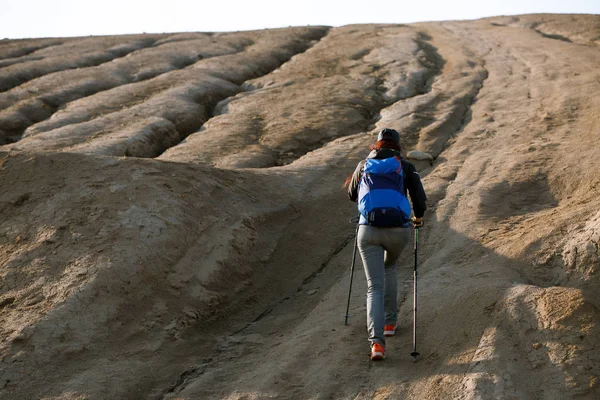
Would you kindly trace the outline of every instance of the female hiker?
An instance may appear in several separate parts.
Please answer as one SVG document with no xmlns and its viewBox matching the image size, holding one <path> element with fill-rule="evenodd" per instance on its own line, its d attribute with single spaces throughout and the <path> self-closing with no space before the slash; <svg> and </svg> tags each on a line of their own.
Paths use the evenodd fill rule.
<svg viewBox="0 0 600 400">
<path fill-rule="evenodd" d="M 414 165 L 401 158 L 400 136 L 397 131 L 387 128 L 380 131 L 376 143 L 370 147 L 371 151 L 366 160 L 360 161 L 349 182 L 348 191 L 350 200 L 357 202 L 360 214 L 357 242 L 359 251 L 362 259 L 368 285 L 367 298 L 367 321 L 369 340 L 371 347 L 371 359 L 379 360 L 384 358 L 385 336 L 394 336 L 397 319 L 397 260 L 410 239 L 409 225 L 411 208 L 407 198 L 407 189 L 413 204 L 414 216 L 412 220 L 415 227 L 423 226 L 422 218 L 426 207 L 426 196 L 419 176 Z"/>
</svg>

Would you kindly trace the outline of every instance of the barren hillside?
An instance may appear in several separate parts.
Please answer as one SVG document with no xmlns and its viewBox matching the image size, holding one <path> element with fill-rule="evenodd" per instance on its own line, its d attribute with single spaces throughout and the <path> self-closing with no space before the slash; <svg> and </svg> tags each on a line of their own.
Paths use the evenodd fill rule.
<svg viewBox="0 0 600 400">
<path fill-rule="evenodd" d="M 600 156 L 600 15 L 529 15 L 462 22 L 298 28 L 228 33 L 191 33 L 0 41 L 0 399 L 452 399 L 600 399 Z M 428 195 L 427 223 L 420 233 L 419 322 L 419 362 L 412 363 L 412 254 L 408 250 L 400 264 L 400 332 L 388 342 L 384 362 L 370 363 L 365 330 L 365 279 L 358 259 L 348 327 L 343 324 L 355 227 L 347 221 L 357 213 L 341 186 L 384 126 L 401 131 L 405 154 L 414 149 L 431 154 L 432 161 L 416 161 Z"/>
</svg>

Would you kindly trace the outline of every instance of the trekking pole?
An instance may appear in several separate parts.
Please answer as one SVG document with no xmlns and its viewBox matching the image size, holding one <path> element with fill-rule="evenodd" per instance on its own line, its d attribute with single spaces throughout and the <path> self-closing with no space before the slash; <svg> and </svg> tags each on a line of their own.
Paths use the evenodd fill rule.
<svg viewBox="0 0 600 400">
<path fill-rule="evenodd" d="M 417 277 L 418 253 L 418 234 L 419 228 L 415 226 L 414 247 L 414 257 L 415 261 L 414 266 L 414 277 L 413 300 L 413 352 L 410 354 L 413 358 L 413 362 L 416 362 L 418 356 L 420 355 L 417 351 L 417 338 L 416 334 L 417 330 Z"/>
<path fill-rule="evenodd" d="M 354 246 L 351 267 L 351 272 L 349 289 L 348 296 L 346 312 L 344 325 L 348 325 L 349 309 L 350 304 L 351 294 L 353 279 L 357 246 L 357 240 L 359 225 L 359 217 L 354 218 L 349 221 L 353 223 L 356 219 L 356 228 Z"/>
</svg>

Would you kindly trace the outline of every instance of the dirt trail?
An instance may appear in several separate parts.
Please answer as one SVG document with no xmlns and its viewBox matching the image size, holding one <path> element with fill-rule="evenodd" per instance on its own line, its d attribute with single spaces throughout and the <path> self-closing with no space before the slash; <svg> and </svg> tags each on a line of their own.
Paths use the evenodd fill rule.
<svg viewBox="0 0 600 400">
<path fill-rule="evenodd" d="M 600 16 L 530 15 L 461 22 L 356 26 L 235 33 L 231 40 L 244 44 L 240 54 L 217 55 L 177 71 L 99 92 L 65 96 L 52 118 L 18 120 L 38 96 L 12 102 L 0 114 L 17 125 L 0 124 L 0 133 L 17 142 L 0 147 L 0 232 L 0 398 L 95 399 L 430 398 L 586 398 L 598 399 L 600 298 L 598 292 L 600 213 L 597 143 L 600 123 Z M 365 279 L 358 259 L 349 326 L 342 325 L 355 229 L 347 220 L 357 212 L 340 186 L 384 126 L 401 130 L 405 149 L 431 153 L 432 161 L 416 161 L 429 197 L 426 226 L 420 233 L 419 362 L 411 362 L 412 259 L 408 251 L 400 264 L 400 334 L 388 341 L 385 362 L 369 363 L 365 327 Z M 6 42 L 0 53 L 9 73 L 54 42 L 23 41 L 21 47 Z M 191 37 L 166 36 L 173 52 L 197 53 L 208 44 Z M 242 66 L 271 52 L 283 51 L 270 66 Z M 7 96 L 30 89 L 42 76 L 4 92 Z M 179 98 L 191 107 L 165 114 L 168 102 L 176 104 Z M 140 112 L 165 127 L 140 124 Z M 168 91 L 165 85 L 171 80 L 182 90 Z M 145 47 L 123 58 L 144 56 Z M 132 94 L 147 93 L 137 102 Z M 250 52 L 253 40 L 262 44 Z M 97 130 L 110 125 L 107 135 Z"/>
</svg>

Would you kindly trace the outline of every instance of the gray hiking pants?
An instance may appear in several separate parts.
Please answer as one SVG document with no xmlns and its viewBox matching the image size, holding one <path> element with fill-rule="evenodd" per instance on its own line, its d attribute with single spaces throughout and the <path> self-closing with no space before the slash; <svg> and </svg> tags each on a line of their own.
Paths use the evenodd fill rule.
<svg viewBox="0 0 600 400">
<path fill-rule="evenodd" d="M 384 325 L 396 324 L 398 305 L 397 260 L 405 247 L 410 241 L 410 233 L 409 228 L 382 228 L 365 225 L 360 225 L 358 232 L 358 247 L 362 259 L 368 285 L 367 298 L 367 326 L 371 345 L 377 342 L 385 346 L 384 331 Z"/>
</svg>

